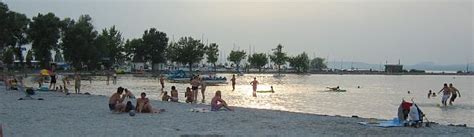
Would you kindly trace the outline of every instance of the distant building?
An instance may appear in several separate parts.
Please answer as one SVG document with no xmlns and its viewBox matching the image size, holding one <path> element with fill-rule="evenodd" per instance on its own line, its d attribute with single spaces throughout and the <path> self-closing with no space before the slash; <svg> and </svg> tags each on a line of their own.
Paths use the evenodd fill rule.
<svg viewBox="0 0 474 137">
<path fill-rule="evenodd" d="M 389 64 L 385 65 L 385 72 L 390 73 L 399 73 L 403 72 L 403 65 L 397 64 Z"/>
</svg>

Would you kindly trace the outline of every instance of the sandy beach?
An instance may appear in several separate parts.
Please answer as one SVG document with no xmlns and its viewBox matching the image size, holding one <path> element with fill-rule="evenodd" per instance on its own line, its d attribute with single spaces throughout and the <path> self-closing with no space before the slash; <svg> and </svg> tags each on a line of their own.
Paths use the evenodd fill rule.
<svg viewBox="0 0 474 137">
<path fill-rule="evenodd" d="M 5 91 L 4 87 L 0 87 L 0 122 L 3 126 L 3 133 L 5 137 L 24 136 L 136 136 L 250 136 L 474 136 L 474 128 L 466 127 L 457 127 L 433 124 L 429 127 L 415 128 L 407 127 L 385 128 L 363 126 L 356 122 L 368 121 L 368 119 L 317 115 L 268 110 L 251 109 L 234 107 L 235 111 L 208 112 L 204 113 L 188 111 L 193 108 L 210 108 L 206 105 L 202 105 L 156 101 L 152 101 L 153 106 L 167 111 L 160 114 L 138 114 L 132 117 L 127 114 L 115 114 L 109 111 L 107 104 L 108 100 L 107 96 L 85 95 L 74 95 L 66 96 L 62 93 L 52 92 L 37 92 L 34 98 L 44 98 L 44 100 L 16 100 L 25 95 L 17 91 Z"/>
</svg>

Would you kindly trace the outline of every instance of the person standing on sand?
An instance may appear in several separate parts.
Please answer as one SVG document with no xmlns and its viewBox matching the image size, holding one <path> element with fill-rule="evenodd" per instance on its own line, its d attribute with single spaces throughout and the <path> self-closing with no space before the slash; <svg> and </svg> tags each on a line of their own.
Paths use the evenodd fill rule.
<svg viewBox="0 0 474 137">
<path fill-rule="evenodd" d="M 112 73 L 113 73 L 113 84 L 116 85 L 117 83 L 117 74 L 114 70 Z"/>
<path fill-rule="evenodd" d="M 109 85 L 110 75 L 110 70 L 105 72 L 106 74 L 106 85 Z"/>
<path fill-rule="evenodd" d="M 205 101 L 205 96 L 206 86 L 207 86 L 204 80 L 201 79 L 201 87 L 202 101 L 200 102 L 204 103 Z"/>
<path fill-rule="evenodd" d="M 229 108 L 229 107 L 225 101 L 221 98 L 221 91 L 217 90 L 219 91 L 216 91 L 215 95 L 211 101 L 211 111 L 218 111 L 223 107 L 230 111 L 233 111 L 233 109 Z"/>
<path fill-rule="evenodd" d="M 75 83 L 75 93 L 78 94 L 80 93 L 81 83 L 81 78 L 80 73 L 76 73 L 74 77 Z"/>
<path fill-rule="evenodd" d="M 166 88 L 165 87 L 164 82 L 164 76 L 162 75 L 160 75 L 160 80 L 159 78 L 162 89 Z"/>
<path fill-rule="evenodd" d="M 454 87 L 452 83 L 450 83 L 449 86 L 450 90 L 452 94 L 452 96 L 451 96 L 449 104 L 452 105 L 453 101 L 454 102 L 458 95 L 459 95 L 460 98 L 461 96 L 461 95 L 458 89 Z"/>
<path fill-rule="evenodd" d="M 50 81 L 49 89 L 52 90 L 54 90 L 56 87 L 57 78 L 55 73 L 53 72 L 51 72 L 50 77 L 51 80 Z"/>
<path fill-rule="evenodd" d="M 120 87 L 116 90 L 118 91 L 112 95 L 109 99 L 109 109 L 114 112 L 123 112 L 125 109 L 125 104 L 123 104 L 123 102 L 127 96 L 128 95 L 122 95 L 124 88 Z"/>
<path fill-rule="evenodd" d="M 255 79 L 251 82 L 249 83 L 252 85 L 253 89 L 253 96 L 256 97 L 256 95 L 257 87 L 259 83 L 256 79 L 256 77 L 253 78 Z"/>
<path fill-rule="evenodd" d="M 62 84 L 62 88 L 63 88 L 65 93 L 67 94 L 65 95 L 69 95 L 68 88 L 67 90 L 67 85 L 70 84 L 69 80 L 67 75 L 60 75 L 56 76 L 61 80 L 63 85 Z"/>
<path fill-rule="evenodd" d="M 233 74 L 232 77 L 231 81 L 232 85 L 232 91 L 236 90 L 235 89 L 235 87 L 236 81 L 235 74 Z"/>
<path fill-rule="evenodd" d="M 193 103 L 197 103 L 198 90 L 200 83 L 199 76 L 195 76 L 191 81 L 192 90 L 193 96 Z"/>
<path fill-rule="evenodd" d="M 447 106 L 447 100 L 449 99 L 451 92 L 451 91 L 447 84 L 445 82 L 444 85 L 442 89 L 437 93 L 440 94 L 438 93 L 443 92 L 442 100 L 441 101 L 444 106 Z"/>
</svg>

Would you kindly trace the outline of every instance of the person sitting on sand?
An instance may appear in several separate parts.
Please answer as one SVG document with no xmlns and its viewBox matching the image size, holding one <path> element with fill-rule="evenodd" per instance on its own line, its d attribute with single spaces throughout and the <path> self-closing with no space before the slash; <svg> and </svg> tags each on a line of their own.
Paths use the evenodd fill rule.
<svg viewBox="0 0 474 137">
<path fill-rule="evenodd" d="M 137 103 L 136 112 L 141 113 L 158 113 L 161 111 L 154 111 L 154 109 L 153 109 L 151 104 L 148 98 L 146 98 L 146 93 L 142 92 L 141 94 L 141 98 L 137 99 L 136 105 Z"/>
<path fill-rule="evenodd" d="M 162 96 L 162 101 L 169 101 L 171 97 L 170 97 L 166 91 L 164 91 L 164 94 Z"/>
<path fill-rule="evenodd" d="M 111 111 L 118 112 L 123 112 L 125 109 L 125 105 L 123 104 L 124 98 L 125 100 L 126 95 L 121 96 L 123 95 L 122 94 L 124 90 L 124 88 L 120 87 L 116 90 L 118 91 L 112 95 L 109 100 L 109 108 Z"/>
<path fill-rule="evenodd" d="M 233 111 L 232 109 L 228 107 L 227 103 L 221 98 L 221 91 L 217 90 L 219 91 L 216 91 L 215 96 L 212 98 L 211 103 L 211 111 L 218 111 L 223 107 L 227 109 L 228 110 Z"/>
<path fill-rule="evenodd" d="M 171 89 L 170 93 L 171 91 L 171 101 L 174 102 L 178 102 L 178 91 L 177 91 L 175 86 L 172 86 Z"/>
<path fill-rule="evenodd" d="M 188 86 L 186 89 L 185 95 L 186 99 L 186 103 L 191 103 L 195 100 L 193 100 L 194 98 L 193 94 L 190 88 Z"/>
</svg>

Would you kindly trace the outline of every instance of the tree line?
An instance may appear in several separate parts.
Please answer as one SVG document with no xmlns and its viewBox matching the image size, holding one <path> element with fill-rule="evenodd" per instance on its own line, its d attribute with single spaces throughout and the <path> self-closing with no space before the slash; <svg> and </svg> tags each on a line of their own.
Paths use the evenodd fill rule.
<svg viewBox="0 0 474 137">
<path fill-rule="evenodd" d="M 52 61 L 59 62 L 65 61 L 77 70 L 98 70 L 103 68 L 108 69 L 122 65 L 127 61 L 134 62 L 150 62 L 154 68 L 156 66 L 152 64 L 172 62 L 189 66 L 191 72 L 193 64 L 199 63 L 206 57 L 207 63 L 212 64 L 215 69 L 219 54 L 219 45 L 216 43 L 204 44 L 199 40 L 192 37 L 182 37 L 176 42 L 170 42 L 166 33 L 153 28 L 144 31 L 142 37 L 124 40 L 120 31 L 114 26 L 97 31 L 92 24 L 92 18 L 88 15 L 82 15 L 77 19 L 67 18 L 61 19 L 53 13 L 42 14 L 40 13 L 30 19 L 24 14 L 9 10 L 7 5 L 0 2 L 0 47 L 2 60 L 6 67 L 11 67 L 15 59 L 20 61 L 20 67 L 31 67 L 33 59 L 39 61 L 40 68 L 49 68 Z M 316 58 L 310 61 L 307 54 L 303 52 L 302 54 L 292 57 L 288 57 L 286 53 L 282 51 L 283 46 L 279 44 L 273 51 L 273 54 L 269 55 L 262 53 L 256 53 L 249 55 L 244 51 L 231 51 L 227 59 L 235 64 L 239 69 L 242 60 L 247 59 L 250 68 L 255 68 L 261 71 L 264 66 L 269 63 L 269 59 L 277 66 L 280 72 L 280 66 L 288 64 L 298 72 L 306 72 L 311 68 L 320 70 L 326 68 L 325 62 L 323 58 Z M 28 50 L 25 59 L 23 59 L 22 45 L 31 44 L 31 50 Z M 56 52 L 53 59 L 52 52 Z"/>
</svg>

